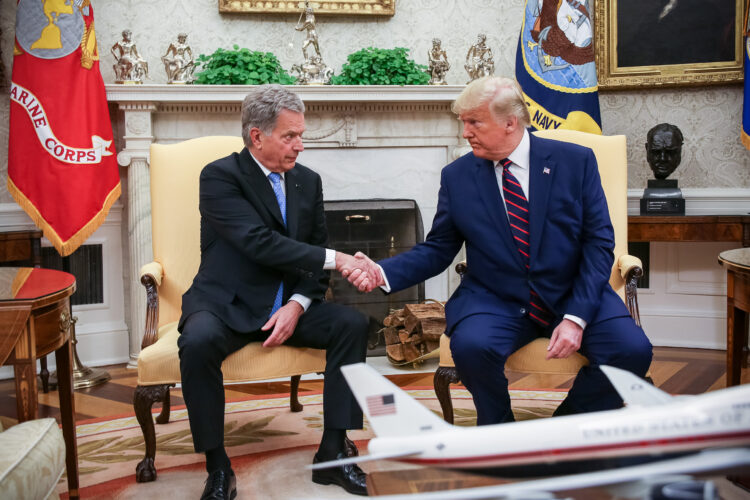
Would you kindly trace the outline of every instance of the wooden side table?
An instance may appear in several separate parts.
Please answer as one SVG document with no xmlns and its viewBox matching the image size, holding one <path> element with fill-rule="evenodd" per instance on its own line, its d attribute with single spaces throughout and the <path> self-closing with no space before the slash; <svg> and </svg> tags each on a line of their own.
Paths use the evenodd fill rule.
<svg viewBox="0 0 750 500">
<path fill-rule="evenodd" d="M 741 368 L 747 365 L 748 325 L 748 316 L 750 312 L 750 247 L 723 251 L 718 257 L 719 263 L 727 269 L 727 386 L 739 385 L 741 381 Z"/>
<path fill-rule="evenodd" d="M 36 359 L 55 351 L 58 376 L 58 386 L 63 435 L 66 445 L 66 465 L 69 497 L 78 499 L 78 469 L 73 388 L 73 350 L 71 342 L 70 296 L 75 292 L 75 278 L 71 274 L 51 269 L 18 267 L 0 267 L 0 365 L 11 363 L 14 367 L 17 403 L 17 414 L 19 422 L 38 418 Z"/>
</svg>

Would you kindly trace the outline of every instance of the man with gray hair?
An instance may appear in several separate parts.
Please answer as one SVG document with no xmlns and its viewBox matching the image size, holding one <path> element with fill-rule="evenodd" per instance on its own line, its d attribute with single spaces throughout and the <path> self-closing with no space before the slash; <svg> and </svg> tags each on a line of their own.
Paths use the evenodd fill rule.
<svg viewBox="0 0 750 500">
<path fill-rule="evenodd" d="M 355 258 L 327 248 L 328 238 L 325 224 L 321 177 L 295 160 L 303 150 L 304 106 L 298 95 L 279 85 L 263 85 L 252 91 L 242 104 L 242 135 L 247 148 L 206 165 L 200 175 L 201 259 L 199 270 L 187 292 L 183 295 L 178 342 L 183 391 L 196 452 L 205 452 L 208 477 L 202 499 L 228 499 L 236 497 L 235 478 L 223 442 L 224 392 L 220 366 L 226 357 L 252 341 L 263 342 L 264 347 L 287 345 L 327 350 L 323 399 L 324 431 L 314 461 L 328 461 L 357 451 L 346 437 L 346 430 L 362 428 L 362 413 L 340 371 L 340 366 L 365 360 L 368 324 L 365 316 L 352 309 L 324 301 L 329 269 L 352 270 Z M 320 484 L 338 484 L 351 493 L 366 495 L 365 475 L 355 464 L 313 473 L 313 481 Z"/>
<path fill-rule="evenodd" d="M 578 350 L 589 359 L 590 365 L 581 369 L 567 397 L 556 411 L 557 415 L 618 408 L 623 403 L 598 366 L 606 363 L 645 377 L 652 355 L 651 344 L 608 282 L 613 264 L 614 234 L 593 151 L 579 145 L 536 137 L 528 132 L 529 114 L 521 89 L 513 79 L 488 76 L 470 83 L 452 106 L 463 123 L 463 134 L 473 150 L 443 169 L 435 219 L 426 240 L 409 251 L 379 262 L 380 268 L 373 263 L 343 273 L 363 292 L 380 285 L 386 292 L 402 290 L 444 271 L 465 243 L 468 270 L 446 306 L 446 332 L 459 377 L 475 399 L 478 426 L 513 420 L 504 368 L 508 356 L 537 337 L 550 337 L 546 358 L 566 358 Z"/>
</svg>

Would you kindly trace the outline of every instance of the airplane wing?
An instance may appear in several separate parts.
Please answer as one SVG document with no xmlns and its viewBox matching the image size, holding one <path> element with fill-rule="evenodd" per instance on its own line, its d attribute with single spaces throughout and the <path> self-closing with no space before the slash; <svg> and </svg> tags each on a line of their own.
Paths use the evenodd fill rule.
<svg viewBox="0 0 750 500">
<path fill-rule="evenodd" d="M 405 450 L 405 451 L 386 453 L 372 453 L 365 455 L 352 456 L 347 458 L 315 463 L 306 466 L 306 469 L 315 470 L 342 466 L 354 463 L 358 464 L 364 462 L 379 460 L 402 458 L 418 455 L 424 452 L 424 450 Z"/>
<path fill-rule="evenodd" d="M 602 365 L 600 367 L 623 400 L 626 406 L 654 406 L 664 404 L 672 401 L 674 397 L 628 371 L 613 367 Z"/>
<path fill-rule="evenodd" d="M 708 450 L 692 455 L 674 459 L 652 462 L 647 464 L 589 473 L 555 477 L 491 486 L 434 492 L 399 495 L 378 496 L 378 500 L 446 500 L 469 499 L 506 499 L 534 497 L 549 492 L 613 485 L 622 485 L 627 482 L 636 487 L 640 484 L 646 489 L 658 478 L 684 474 L 703 473 L 750 465 L 750 448 L 728 448 L 720 450 Z"/>
</svg>

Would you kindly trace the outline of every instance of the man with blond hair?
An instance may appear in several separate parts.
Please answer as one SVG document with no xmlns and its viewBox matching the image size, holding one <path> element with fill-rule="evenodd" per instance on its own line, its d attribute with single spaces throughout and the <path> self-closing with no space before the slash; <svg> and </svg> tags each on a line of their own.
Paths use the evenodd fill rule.
<svg viewBox="0 0 750 500">
<path fill-rule="evenodd" d="M 527 131 L 531 119 L 520 88 L 513 79 L 486 76 L 469 84 L 452 107 L 463 123 L 463 134 L 473 151 L 443 168 L 435 218 L 427 239 L 407 252 L 379 262 L 380 268 L 359 253 L 360 265 L 347 277 L 359 290 L 368 291 L 379 285 L 387 292 L 398 291 L 436 275 L 446 269 L 465 243 L 468 271 L 446 305 L 447 334 L 458 374 L 475 401 L 478 425 L 513 421 L 504 364 L 511 354 L 537 337 L 550 337 L 547 358 L 566 358 L 578 350 L 589 359 L 590 365 L 582 368 L 556 415 L 612 409 L 623 403 L 598 367 L 606 363 L 645 376 L 652 357 L 651 344 L 629 314 L 622 300 L 608 284 L 613 262 L 614 234 L 593 151 L 575 144 L 536 137 Z"/>
</svg>

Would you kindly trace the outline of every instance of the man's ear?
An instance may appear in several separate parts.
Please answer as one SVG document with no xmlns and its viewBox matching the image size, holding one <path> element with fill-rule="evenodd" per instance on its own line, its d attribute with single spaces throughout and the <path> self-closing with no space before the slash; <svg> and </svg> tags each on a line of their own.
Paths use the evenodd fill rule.
<svg viewBox="0 0 750 500">
<path fill-rule="evenodd" d="M 249 136 L 253 147 L 257 149 L 261 149 L 262 138 L 262 133 L 259 128 L 254 127 L 250 129 Z"/>
<path fill-rule="evenodd" d="M 518 127 L 518 120 L 517 116 L 510 114 L 504 119 L 503 124 L 507 133 L 513 133 Z"/>
</svg>

